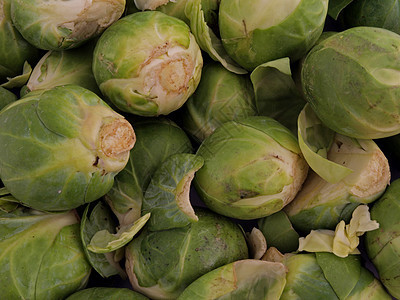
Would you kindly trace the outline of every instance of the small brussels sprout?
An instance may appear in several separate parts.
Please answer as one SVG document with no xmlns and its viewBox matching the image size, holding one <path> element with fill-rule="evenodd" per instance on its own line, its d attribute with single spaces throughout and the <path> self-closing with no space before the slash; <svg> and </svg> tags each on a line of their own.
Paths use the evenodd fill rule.
<svg viewBox="0 0 400 300">
<path fill-rule="evenodd" d="M 281 295 L 286 282 L 286 267 L 281 263 L 247 259 L 234 262 L 218 268 L 202 276 L 189 285 L 178 298 L 178 300 L 189 300 L 196 299 L 200 300 L 219 299 L 247 299 L 272 300 L 279 299 Z"/>
<path fill-rule="evenodd" d="M 124 168 L 129 158 L 129 152 L 135 142 L 135 135 L 131 124 L 104 103 L 95 93 L 78 86 L 68 85 L 58 87 L 48 90 L 42 90 L 31 92 L 25 97 L 7 106 L 0 114 L 0 178 L 12 195 L 25 205 L 40 210 L 64 210 L 74 208 L 97 199 L 109 191 L 113 184 L 113 177 Z"/>
<path fill-rule="evenodd" d="M 13 77 L 21 73 L 25 61 L 32 63 L 36 62 L 36 59 L 39 55 L 39 51 L 33 46 L 28 43 L 15 28 L 12 22 L 10 9 L 12 0 L 2 0 L 0 3 L 0 83 L 4 82 L 9 77 Z"/>
<path fill-rule="evenodd" d="M 270 215 L 280 210 L 295 197 L 307 175 L 308 166 L 302 156 L 295 136 L 285 127 L 271 118 L 260 116 L 256 116 L 234 121 L 228 121 L 214 131 L 199 147 L 197 154 L 203 157 L 205 161 L 204 165 L 196 174 L 194 182 L 196 190 L 207 206 L 213 210 L 223 215 L 240 219 L 255 219 Z"/>
<path fill-rule="evenodd" d="M 182 112 L 183 124 L 183 128 L 189 132 L 197 141 L 201 142 L 213 132 L 218 127 L 227 121 L 243 118 L 256 115 L 257 111 L 255 106 L 253 89 L 249 78 L 243 75 L 239 75 L 231 72 L 224 68 L 221 64 L 212 62 L 207 64 L 203 67 L 201 80 L 199 85 L 195 92 L 186 103 Z"/>
<path fill-rule="evenodd" d="M 43 89 L 50 89 L 56 86 L 71 84 L 79 85 L 92 91 L 101 96 L 101 94 L 92 72 L 92 59 L 95 43 L 91 42 L 79 48 L 61 51 L 48 51 L 39 61 L 34 68 L 27 83 L 27 87 L 24 91 L 24 94 L 34 90 Z"/>
<path fill-rule="evenodd" d="M 131 283 L 134 289 L 153 299 L 176 299 L 188 285 L 201 276 L 216 268 L 235 261 L 248 258 L 248 250 L 243 232 L 232 220 L 204 209 L 196 208 L 195 212 L 199 220 L 185 227 L 150 232 L 145 225 L 141 234 L 130 242 L 126 248 L 126 269 Z"/>
<path fill-rule="evenodd" d="M 301 190 L 296 196 L 294 200 L 288 205 L 284 209 L 295 229 L 302 232 L 308 232 L 312 229 L 334 229 L 338 222 L 343 219 L 347 221 L 356 207 L 360 204 L 365 204 L 370 203 L 377 199 L 382 195 L 390 181 L 391 176 L 388 160 L 374 141 L 370 140 L 357 140 L 342 135 L 336 134 L 327 156 L 330 161 L 339 165 L 349 168 L 352 172 L 339 181 L 334 183 L 328 182 L 314 172 L 310 172 Z"/>
<path fill-rule="evenodd" d="M 10 213 L 4 213 L 0 211 L 0 250 L 1 254 L 0 261 L 0 281 L 1 297 L 5 299 L 63 299 L 72 293 L 86 286 L 90 274 L 91 268 L 86 259 L 79 236 L 79 226 L 77 214 L 72 211 L 61 213 L 43 213 L 21 207 Z"/>
<path fill-rule="evenodd" d="M 368 256 L 378 271 L 379 277 L 384 286 L 388 289 L 389 293 L 395 297 L 400 299 L 400 228 L 399 224 L 400 212 L 400 179 L 394 180 L 380 199 L 374 203 L 371 209 L 371 218 L 377 221 L 380 225 L 379 230 L 368 232 L 366 233 L 365 244 Z"/>
<path fill-rule="evenodd" d="M 259 65 L 279 58 L 288 57 L 293 61 L 301 58 L 314 44 L 322 33 L 328 8 L 328 0 L 314 0 L 310 1 L 304 0 L 273 0 L 246 0 L 221 0 L 219 11 L 219 29 L 223 45 L 230 56 L 240 65 L 248 70 L 252 70 Z"/>
<path fill-rule="evenodd" d="M 400 36 L 388 30 L 370 27 L 354 27 L 329 37 L 318 44 L 309 52 L 304 61 L 301 73 L 301 80 L 304 93 L 307 100 L 316 114 L 323 123 L 334 131 L 352 137 L 366 139 L 382 138 L 400 133 L 400 125 L 399 121 L 400 107 L 399 101 L 400 93 Z"/>
<path fill-rule="evenodd" d="M 341 13 L 341 22 L 343 22 L 346 27 L 367 26 L 383 28 L 390 30 L 400 35 L 400 4 L 398 0 L 378 0 L 374 1 L 360 0 L 353 0 Z"/>
<path fill-rule="evenodd" d="M 200 80 L 203 61 L 201 52 L 188 26 L 182 21 L 178 19 L 157 11 L 146 11 L 132 14 L 122 18 L 103 33 L 98 42 L 94 52 L 93 71 L 97 82 L 103 94 L 120 110 L 138 115 L 149 116 L 165 115 L 180 108 L 192 94 L 196 88 Z"/>
<path fill-rule="evenodd" d="M 131 121 L 134 126 L 137 139 L 135 146 L 130 152 L 130 157 L 128 162 L 124 169 L 116 175 L 113 186 L 109 192 L 105 195 L 106 200 L 119 220 L 121 226 L 129 225 L 138 219 L 141 215 L 142 205 L 144 194 L 156 169 L 170 156 L 177 153 L 192 153 L 193 149 L 190 141 L 185 132 L 172 121 L 165 118 L 159 119 L 149 119 L 138 121 L 133 120 Z"/>
<path fill-rule="evenodd" d="M 27 41 L 39 49 L 50 50 L 57 50 L 74 48 L 80 45 L 85 41 L 91 38 L 99 35 L 109 26 L 121 17 L 125 8 L 125 0 L 112 0 L 82 1 L 32 0 L 11 0 L 11 14 L 13 23 L 18 30 Z"/>
<path fill-rule="evenodd" d="M 99 299 L 104 299 L 104 300 L 108 299 L 131 300 L 143 300 L 150 299 L 145 296 L 141 294 L 126 288 L 102 287 L 92 287 L 94 288 L 89 288 L 76 292 L 65 299 L 68 300 L 76 300 Z"/>
</svg>

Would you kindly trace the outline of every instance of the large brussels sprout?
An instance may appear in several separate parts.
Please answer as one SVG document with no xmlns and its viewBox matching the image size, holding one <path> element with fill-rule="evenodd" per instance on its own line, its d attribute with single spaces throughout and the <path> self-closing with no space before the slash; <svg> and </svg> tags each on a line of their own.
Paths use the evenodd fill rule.
<svg viewBox="0 0 400 300">
<path fill-rule="evenodd" d="M 188 26 L 182 21 L 178 19 L 157 11 L 147 11 L 131 14 L 121 19 L 104 32 L 97 43 L 94 54 L 93 71 L 97 82 L 103 94 L 118 108 L 123 111 L 144 116 L 156 116 L 162 114 L 167 114 L 181 107 L 196 88 L 200 80 L 202 66 L 203 62 L 201 52 Z"/>
<path fill-rule="evenodd" d="M 185 227 L 150 232 L 146 226 L 140 235 L 129 243 L 126 249 L 126 269 L 133 288 L 153 299 L 173 299 L 179 296 L 187 286 L 199 277 L 214 269 L 237 260 L 248 258 L 248 251 L 244 235 L 239 226 L 229 219 L 197 207 L 195 211 L 199 220 Z"/>
<path fill-rule="evenodd" d="M 57 51 L 52 50 L 47 52 L 34 67 L 27 83 L 26 88 L 23 93 L 26 93 L 34 90 L 43 89 L 50 89 L 56 86 L 71 84 L 79 85 L 92 91 L 99 95 L 101 95 L 93 74 L 92 71 L 92 57 L 95 44 L 94 42 L 90 42 L 76 49 Z"/>
<path fill-rule="evenodd" d="M 341 180 L 335 183 L 331 183 L 325 180 L 314 172 L 310 172 L 301 190 L 290 204 L 284 208 L 294 227 L 297 231 L 307 232 L 312 229 L 318 229 L 322 228 L 333 229 L 341 219 L 348 220 L 351 216 L 353 210 L 360 204 L 370 203 L 377 199 L 382 195 L 390 181 L 391 175 L 388 161 L 385 156 L 376 143 L 371 140 L 358 140 L 336 134 L 327 156 L 330 161 L 348 168 L 353 171 Z"/>
<path fill-rule="evenodd" d="M 177 153 L 189 153 L 193 152 L 192 144 L 183 130 L 172 121 L 165 118 L 159 119 L 149 119 L 137 121 L 132 120 L 134 127 L 137 140 L 134 147 L 130 152 L 130 157 L 126 166 L 115 178 L 113 186 L 110 191 L 106 194 L 105 198 L 118 218 L 121 226 L 129 225 L 141 216 L 142 201 L 146 190 L 156 169 L 170 156 Z"/>
<path fill-rule="evenodd" d="M 399 198 L 400 192 L 400 178 L 391 183 L 384 195 L 377 201 L 376 201 L 371 209 L 371 218 L 375 220 L 380 224 L 380 229 L 366 233 L 365 244 L 368 255 L 378 272 L 379 277 L 383 284 L 394 297 L 400 298 L 400 238 L 400 230 L 399 226 L 400 212 Z"/>
<path fill-rule="evenodd" d="M 241 260 L 225 265 L 207 273 L 196 280 L 186 288 L 182 294 L 178 298 L 178 300 L 190 300 L 195 299 L 199 300 L 220 299 L 243 299 L 272 300 L 279 299 L 281 295 L 286 282 L 286 268 L 282 263 L 248 259 L 249 260 Z"/>
<path fill-rule="evenodd" d="M 219 9 L 219 29 L 223 45 L 227 52 L 238 64 L 247 69 L 252 70 L 263 63 L 288 56 L 293 61 L 302 57 L 314 44 L 322 33 L 328 7 L 328 0 L 273 0 L 249 0 L 245 1 L 233 0 L 222 0 Z"/>
<path fill-rule="evenodd" d="M 271 118 L 259 116 L 255 116 L 239 120 L 227 122 L 215 130 L 199 147 L 197 154 L 203 157 L 205 161 L 204 165 L 196 174 L 194 182 L 196 189 L 207 206 L 221 214 L 240 219 L 254 219 L 264 217 L 280 210 L 295 197 L 307 175 L 308 166 L 302 156 L 295 136 L 285 127 Z"/>
<path fill-rule="evenodd" d="M 306 98 L 321 121 L 328 127 L 337 132 L 348 136 L 365 139 L 380 138 L 394 135 L 400 132 L 399 116 L 400 112 L 400 72 L 400 36 L 388 30 L 370 27 L 354 27 L 329 37 L 322 41 L 311 50 L 305 59 L 301 74 L 302 87 Z"/>
<path fill-rule="evenodd" d="M 369 270 L 362 266 L 360 256 L 354 255 L 344 258 L 337 257 L 333 253 L 320 253 L 312 254 L 286 254 L 283 259 L 282 263 L 287 266 L 288 270 L 285 287 L 280 300 L 303 299 L 313 299 L 336 300 L 340 299 L 347 300 L 365 299 L 372 300 L 389 300 L 391 298 L 380 283 Z"/>
<path fill-rule="evenodd" d="M 16 29 L 12 23 L 10 11 L 11 4 L 11 0 L 1 0 L 0 5 L 0 83 L 6 80 L 7 77 L 13 77 L 22 73 L 23 66 L 25 61 L 34 62 L 39 55 L 39 51 L 27 42 Z"/>
<path fill-rule="evenodd" d="M 93 288 L 88 288 L 77 292 L 69 296 L 66 300 L 81 300 L 94 299 L 125 300 L 143 300 L 150 299 L 145 296 L 141 294 L 131 290 L 127 288 L 103 287 L 91 287 Z"/>
<path fill-rule="evenodd" d="M 72 1 L 42 0 L 11 0 L 11 14 L 13 23 L 18 30 L 27 41 L 39 49 L 51 50 L 70 49 L 78 46 L 87 40 L 100 34 L 109 26 L 121 17 L 125 8 L 125 0 L 100 0 L 90 1 L 76 0 Z"/>
<path fill-rule="evenodd" d="M 133 147 L 135 140 L 135 135 L 131 125 L 120 115 L 115 112 L 108 106 L 94 93 L 81 87 L 69 85 L 29 93 L 26 97 L 11 104 L 0 112 L 0 177 L 7 189 L 21 202 L 28 206 L 41 210 L 66 210 L 97 199 L 105 194 L 112 186 L 114 176 L 124 168 L 129 158 L 129 150 Z"/>
<path fill-rule="evenodd" d="M 346 27 L 368 26 L 384 28 L 400 34 L 400 2 L 397 0 L 377 0 L 373 1 L 363 0 L 354 0 L 341 11 L 340 19 Z"/>
<path fill-rule="evenodd" d="M 21 207 L 9 213 L 0 212 L 0 278 L 1 299 L 63 299 L 78 290 L 84 288 L 88 281 L 91 269 L 87 261 L 80 241 L 78 217 L 73 211 L 62 213 L 41 213 L 37 211 L 29 210 Z"/>
<path fill-rule="evenodd" d="M 218 127 L 227 121 L 243 118 L 257 114 L 257 110 L 255 105 L 253 88 L 248 77 L 244 75 L 239 75 L 231 72 L 224 68 L 221 64 L 212 62 L 205 65 L 202 72 L 202 78 L 198 87 L 194 93 L 185 104 L 182 114 L 184 129 L 201 142 L 208 136 Z"/>
</svg>

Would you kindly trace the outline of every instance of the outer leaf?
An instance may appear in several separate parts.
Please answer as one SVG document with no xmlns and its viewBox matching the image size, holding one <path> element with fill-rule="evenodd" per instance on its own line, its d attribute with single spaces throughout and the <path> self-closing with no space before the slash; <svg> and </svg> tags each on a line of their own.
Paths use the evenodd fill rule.
<svg viewBox="0 0 400 300">
<path fill-rule="evenodd" d="M 244 74 L 248 72 L 241 67 L 229 57 L 224 48 L 221 41 L 207 24 L 205 19 L 205 15 L 208 12 L 203 11 L 202 4 L 202 0 L 188 0 L 185 8 L 185 12 L 186 16 L 190 21 L 190 27 L 192 32 L 196 38 L 196 40 L 202 50 L 208 53 L 213 60 L 218 61 L 227 69 L 232 72 L 239 74 Z"/>
<path fill-rule="evenodd" d="M 333 162 L 327 159 L 327 154 L 332 144 L 335 132 L 324 126 L 312 110 L 310 106 L 307 103 L 301 112 L 298 118 L 298 135 L 299 145 L 304 157 L 311 168 L 321 177 L 325 180 L 331 183 L 337 183 L 354 171 L 348 168 Z"/>
<path fill-rule="evenodd" d="M 166 159 L 160 167 L 154 174 L 145 194 L 143 205 L 142 214 L 151 213 L 151 217 L 149 223 L 149 230 L 155 231 L 187 226 L 190 223 L 198 220 L 190 203 L 189 195 L 190 185 L 196 171 L 200 169 L 204 163 L 203 157 L 191 154 L 175 154 Z"/>
<path fill-rule="evenodd" d="M 150 213 L 147 213 L 133 223 L 132 227 L 123 227 L 119 229 L 117 233 L 113 234 L 106 230 L 102 230 L 97 232 L 92 238 L 88 246 L 88 250 L 97 253 L 107 253 L 118 250 L 124 246 L 131 241 L 133 237 L 137 234 L 146 223 L 150 217 Z"/>
<path fill-rule="evenodd" d="M 32 68 L 30 64 L 26 61 L 23 66 L 22 74 L 16 76 L 12 78 L 7 78 L 8 80 L 9 81 L 1 85 L 3 87 L 8 89 L 22 87 L 28 80 L 32 72 Z"/>
<path fill-rule="evenodd" d="M 288 57 L 283 58 L 265 63 L 256 67 L 250 76 L 254 89 L 258 114 L 274 118 L 275 119 L 295 133 L 297 132 L 297 118 L 300 112 L 306 103 L 298 91 L 291 75 L 290 65 L 290 61 Z"/>
<path fill-rule="evenodd" d="M 17 100 L 17 96 L 13 93 L 10 91 L 9 91 L 3 87 L 0 86 L 0 110 L 6 106 L 7 105 Z"/>
<path fill-rule="evenodd" d="M 103 277 L 109 277 L 113 275 L 119 274 L 124 277 L 126 275 L 117 262 L 113 261 L 111 256 L 106 256 L 103 254 L 99 254 L 88 251 L 88 246 L 95 233 L 106 228 L 108 231 L 114 231 L 116 226 L 113 221 L 113 217 L 108 209 L 102 202 L 98 202 L 90 213 L 89 212 L 90 203 L 86 207 L 82 217 L 80 229 L 81 238 L 86 256 L 94 269 Z"/>
<path fill-rule="evenodd" d="M 352 0 L 331 0 L 329 1 L 328 10 L 328 15 L 337 20 L 338 17 L 341 11 L 352 2 L 354 1 Z"/>
</svg>

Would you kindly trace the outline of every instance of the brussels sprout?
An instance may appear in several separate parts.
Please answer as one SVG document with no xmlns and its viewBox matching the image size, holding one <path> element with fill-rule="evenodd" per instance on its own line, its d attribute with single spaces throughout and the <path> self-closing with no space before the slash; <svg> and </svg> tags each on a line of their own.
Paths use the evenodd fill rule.
<svg viewBox="0 0 400 300">
<path fill-rule="evenodd" d="M 164 118 L 160 119 L 150 119 L 138 121 L 132 121 L 135 127 L 135 132 L 137 139 L 135 146 L 130 152 L 130 158 L 125 168 L 117 174 L 112 188 L 105 196 L 108 203 L 119 220 L 121 226 L 129 225 L 138 219 L 141 215 L 142 203 L 145 192 L 151 180 L 152 175 L 169 156 L 178 153 L 189 153 L 193 152 L 193 148 L 189 139 L 183 130 L 170 120 Z"/>
<path fill-rule="evenodd" d="M 303 90 L 306 98 L 319 118 L 326 126 L 339 133 L 356 138 L 369 139 L 386 137 L 400 133 L 399 115 L 400 111 L 400 104 L 397 100 L 400 96 L 400 36 L 388 30 L 369 27 L 355 27 L 336 34 L 322 41 L 311 50 L 304 61 L 301 77 Z"/>
<path fill-rule="evenodd" d="M 146 225 L 141 234 L 130 242 L 126 248 L 126 270 L 133 288 L 151 298 L 160 299 L 173 299 L 179 296 L 187 286 L 199 277 L 216 268 L 235 261 L 248 258 L 248 251 L 244 235 L 239 227 L 231 220 L 203 209 L 197 208 L 195 212 L 199 220 L 185 227 L 151 232 Z"/>
<path fill-rule="evenodd" d="M 312 229 L 333 229 L 342 218 L 347 221 L 350 217 L 354 209 L 361 203 L 370 203 L 379 198 L 385 190 L 390 180 L 390 170 L 388 162 L 385 156 L 376 143 L 371 140 L 358 140 L 337 134 L 327 155 L 328 159 L 334 163 L 344 166 L 354 171 L 336 183 L 331 183 L 324 180 L 314 172 L 310 172 L 308 177 L 304 183 L 302 188 L 293 201 L 288 205 L 284 209 L 296 230 L 304 232 L 308 232 Z"/>
<path fill-rule="evenodd" d="M 11 0 L 11 15 L 13 23 L 24 38 L 30 43 L 39 49 L 50 50 L 57 50 L 74 48 L 80 45 L 85 41 L 91 38 L 99 35 L 109 26 L 121 17 L 125 8 L 125 0 L 77 1 L 37 0 Z"/>
<path fill-rule="evenodd" d="M 189 285 L 178 298 L 178 300 L 189 300 L 196 299 L 200 300 L 219 299 L 247 299 L 272 300 L 279 299 L 281 295 L 286 282 L 286 269 L 284 265 L 280 263 L 255 260 L 241 260 L 218 268 L 202 276 Z"/>
<path fill-rule="evenodd" d="M 100 198 L 112 187 L 114 176 L 125 167 L 129 157 L 129 151 L 135 143 L 135 136 L 131 125 L 123 117 L 112 110 L 95 94 L 79 86 L 69 85 L 29 93 L 27 96 L 7 106 L 0 114 L 0 178 L 12 195 L 27 206 L 42 210 L 66 210 Z"/>
<path fill-rule="evenodd" d="M 17 96 L 15 94 L 8 90 L 0 86 L 0 110 L 2 109 L 9 104 L 17 100 Z"/>
<path fill-rule="evenodd" d="M 256 0 L 241 1 L 237 0 L 221 0 L 219 11 L 219 28 L 223 46 L 231 57 L 240 65 L 248 70 L 252 70 L 260 64 L 280 58 L 287 57 L 294 61 L 302 57 L 314 44 L 322 33 L 328 7 L 328 0 L 314 0 L 310 1 L 302 0 Z"/>
<path fill-rule="evenodd" d="M 182 21 L 178 19 L 157 11 L 146 11 L 132 14 L 122 18 L 105 31 L 100 38 L 94 51 L 93 70 L 97 82 L 103 94 L 118 108 L 123 111 L 144 116 L 156 116 L 162 114 L 167 114 L 181 107 L 196 88 L 200 80 L 202 65 L 202 59 L 201 52 L 188 26 Z"/>
<path fill-rule="evenodd" d="M 7 77 L 13 77 L 21 73 L 25 61 L 29 61 L 30 63 L 34 63 L 39 55 L 39 51 L 27 42 L 16 29 L 12 23 L 10 9 L 12 0 L 2 0 L 0 3 L 0 83 L 6 80 Z"/>
<path fill-rule="evenodd" d="M 377 221 L 380 225 L 379 230 L 368 232 L 366 233 L 365 244 L 368 256 L 378 271 L 379 277 L 383 284 L 394 297 L 400 298 L 400 238 L 399 222 L 400 212 L 399 198 L 400 190 L 400 179 L 394 180 L 380 199 L 376 201 L 371 209 L 371 218 Z"/>
<path fill-rule="evenodd" d="M 308 166 L 302 156 L 295 136 L 286 128 L 276 121 L 267 117 L 256 116 L 234 121 L 228 121 L 214 131 L 199 147 L 197 154 L 203 157 L 205 161 L 204 165 L 196 174 L 194 182 L 197 191 L 207 206 L 220 214 L 240 219 L 254 219 L 264 217 L 279 211 L 295 197 L 307 175 Z"/>
<path fill-rule="evenodd" d="M 282 262 L 288 269 L 288 273 L 286 277 L 286 284 L 280 300 L 295 299 L 313 299 L 352 300 L 359 299 L 378 300 L 391 299 L 383 287 L 370 271 L 361 266 L 361 260 L 359 255 L 352 255 L 345 258 L 341 258 L 329 253 L 318 253 L 314 254 L 286 254 L 283 258 Z"/>
<path fill-rule="evenodd" d="M 336 20 L 338 17 L 341 11 L 352 2 L 354 1 L 352 0 L 331 0 L 329 1 L 328 10 L 328 15 L 332 17 L 332 18 Z"/>
<path fill-rule="evenodd" d="M 95 44 L 92 42 L 76 49 L 61 51 L 48 51 L 39 61 L 34 68 L 27 83 L 27 88 L 24 92 L 25 94 L 30 91 L 41 89 L 50 89 L 56 86 L 71 84 L 79 85 L 92 91 L 101 96 L 101 94 L 93 75 L 92 70 L 92 57 Z"/>
<path fill-rule="evenodd" d="M 186 24 L 190 25 L 190 21 L 189 20 L 186 16 L 185 11 L 187 0 L 173 0 L 175 1 L 170 1 L 167 3 L 158 7 L 157 8 L 156 10 L 160 11 L 166 14 L 180 19 L 186 23 Z"/>
<path fill-rule="evenodd" d="M 189 132 L 197 141 L 201 142 L 213 132 L 218 127 L 227 121 L 234 120 L 250 116 L 255 116 L 257 112 L 254 101 L 254 92 L 249 78 L 243 75 L 234 74 L 226 69 L 219 63 L 209 63 L 204 66 L 202 73 L 202 78 L 198 87 L 194 93 L 185 104 L 182 114 L 183 122 L 183 128 Z"/>
<path fill-rule="evenodd" d="M 136 6 L 139 10 L 153 10 L 159 7 L 160 6 L 167 4 L 171 0 L 134 0 L 134 2 Z"/>
<path fill-rule="evenodd" d="M 91 268 L 86 260 L 79 237 L 79 227 L 77 215 L 72 211 L 64 213 L 41 213 L 37 211 L 29 210 L 22 207 L 10 213 L 0 213 L 0 250 L 2 254 L 0 260 L 0 280 L 1 297 L 5 299 L 63 299 L 72 293 L 84 287 L 87 283 L 90 274 Z"/>
<path fill-rule="evenodd" d="M 66 298 L 66 300 L 79 300 L 96 299 L 100 299 L 107 300 L 105 299 L 114 300 L 143 300 L 150 299 L 143 295 L 127 288 L 100 287 L 94 287 L 92 288 L 88 288 L 77 292 L 73 294 Z"/>
<path fill-rule="evenodd" d="M 170 155 L 153 174 L 152 179 L 145 193 L 143 203 L 142 214 L 151 213 L 148 229 L 152 231 L 169 229 L 183 227 L 193 222 L 199 221 L 197 216 L 196 216 L 189 199 L 190 185 L 196 171 L 203 166 L 204 161 L 200 156 L 184 153 Z"/>
<path fill-rule="evenodd" d="M 400 35 L 400 4 L 398 0 L 377 0 L 373 1 L 359 0 L 354 0 L 342 11 L 340 19 L 346 27 L 367 26 L 384 28 L 392 31 Z"/>
</svg>

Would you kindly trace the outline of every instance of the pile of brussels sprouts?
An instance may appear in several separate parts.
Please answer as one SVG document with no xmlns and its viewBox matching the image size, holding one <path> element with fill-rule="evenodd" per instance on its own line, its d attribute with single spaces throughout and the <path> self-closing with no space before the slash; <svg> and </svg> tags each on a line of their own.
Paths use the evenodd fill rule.
<svg viewBox="0 0 400 300">
<path fill-rule="evenodd" d="M 400 180 L 399 176 L 400 114 L 400 2 L 391 0 L 104 0 L 0 0 L 0 299 L 261 299 L 341 299 L 400 299 Z"/>
</svg>

